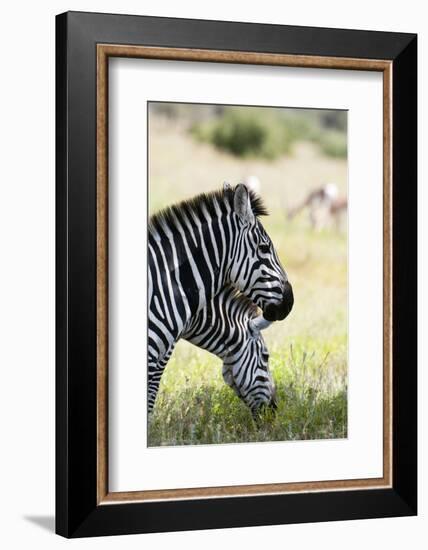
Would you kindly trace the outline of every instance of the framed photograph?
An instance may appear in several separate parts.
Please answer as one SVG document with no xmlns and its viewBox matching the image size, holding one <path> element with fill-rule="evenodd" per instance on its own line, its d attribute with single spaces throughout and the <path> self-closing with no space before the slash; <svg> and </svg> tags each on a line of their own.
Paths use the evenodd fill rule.
<svg viewBox="0 0 428 550">
<path fill-rule="evenodd" d="M 56 530 L 61 536 L 74 537 L 415 515 L 417 510 L 416 261 L 416 142 L 417 36 L 409 34 L 70 12 L 56 16 L 57 337 L 56 398 Z"/>
</svg>

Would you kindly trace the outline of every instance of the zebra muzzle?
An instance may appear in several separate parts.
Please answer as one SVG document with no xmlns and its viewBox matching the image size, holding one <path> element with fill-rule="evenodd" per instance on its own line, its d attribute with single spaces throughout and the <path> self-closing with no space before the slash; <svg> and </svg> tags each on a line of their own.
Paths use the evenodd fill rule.
<svg viewBox="0 0 428 550">
<path fill-rule="evenodd" d="M 278 304 L 268 304 L 263 311 L 263 317 L 268 321 L 279 321 L 285 319 L 291 311 L 293 307 L 294 301 L 294 297 L 292 288 L 291 284 L 287 280 L 283 293 L 283 297 L 282 301 Z"/>
</svg>

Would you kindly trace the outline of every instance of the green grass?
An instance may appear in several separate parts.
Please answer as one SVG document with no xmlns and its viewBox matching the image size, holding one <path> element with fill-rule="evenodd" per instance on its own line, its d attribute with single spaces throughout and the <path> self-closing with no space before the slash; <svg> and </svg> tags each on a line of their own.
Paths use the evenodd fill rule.
<svg viewBox="0 0 428 550">
<path fill-rule="evenodd" d="M 190 344 L 181 347 L 170 361 L 164 375 L 154 414 L 150 422 L 149 446 L 230 443 L 345 438 L 347 434 L 346 363 L 346 341 L 336 341 L 332 350 L 331 344 L 300 341 L 295 340 L 293 345 L 283 350 L 277 347 L 271 355 L 270 367 L 277 387 L 278 409 L 274 415 L 269 411 L 256 423 L 245 405 L 223 381 L 221 375 L 221 361 L 205 353 L 202 360 L 196 357 Z M 318 351 L 308 351 L 312 345 Z"/>
<path fill-rule="evenodd" d="M 306 144 L 298 148 L 292 156 L 283 155 L 276 160 L 244 159 L 217 150 L 209 144 L 195 142 L 187 132 L 168 126 L 157 127 L 152 123 L 150 167 L 150 211 L 154 212 L 168 204 L 190 197 L 197 193 L 219 188 L 224 180 L 236 183 L 249 174 L 256 174 L 262 182 L 262 193 L 271 214 L 262 221 L 273 241 L 294 288 L 295 306 L 285 321 L 275 323 L 263 333 L 270 353 L 270 365 L 277 388 L 278 408 L 276 416 L 268 415 L 256 424 L 246 406 L 222 380 L 221 361 L 204 351 L 183 341 L 179 341 L 164 374 L 150 425 L 148 441 L 149 446 L 343 438 L 347 436 L 347 250 L 346 222 L 340 231 L 333 227 L 317 233 L 311 230 L 305 212 L 288 222 L 286 209 L 302 200 L 308 191 L 326 181 L 336 181 L 342 194 L 346 193 L 347 168 L 344 159 L 322 156 L 317 146 Z"/>
</svg>

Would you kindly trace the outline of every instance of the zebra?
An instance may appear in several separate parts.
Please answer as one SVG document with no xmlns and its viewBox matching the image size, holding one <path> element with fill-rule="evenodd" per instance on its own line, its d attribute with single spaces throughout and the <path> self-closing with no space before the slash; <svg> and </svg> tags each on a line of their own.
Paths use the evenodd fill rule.
<svg viewBox="0 0 428 550">
<path fill-rule="evenodd" d="M 254 418 L 257 418 L 259 411 L 266 405 L 276 410 L 276 394 L 275 387 L 269 367 L 269 354 L 261 332 L 271 324 L 260 315 L 257 307 L 246 297 L 230 285 L 223 289 L 186 325 L 181 336 L 185 340 L 217 356 L 223 361 L 222 374 L 224 380 L 248 406 Z M 149 412 L 152 412 L 154 401 L 149 401 Z M 164 359 L 165 365 L 170 357 Z"/>
<path fill-rule="evenodd" d="M 148 402 L 153 406 L 163 369 L 187 323 L 198 314 L 221 289 L 230 284 L 234 286 L 262 309 L 264 318 L 268 321 L 282 320 L 290 313 L 294 302 L 292 287 L 268 235 L 258 217 L 268 213 L 261 199 L 241 183 L 234 188 L 226 184 L 222 190 L 199 195 L 194 198 L 169 207 L 150 218 L 148 232 L 148 370 L 149 377 Z"/>
</svg>

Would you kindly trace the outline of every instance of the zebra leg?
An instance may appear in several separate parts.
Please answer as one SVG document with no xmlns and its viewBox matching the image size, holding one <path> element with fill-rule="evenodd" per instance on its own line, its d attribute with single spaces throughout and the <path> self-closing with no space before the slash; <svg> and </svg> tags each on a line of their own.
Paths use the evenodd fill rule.
<svg viewBox="0 0 428 550">
<path fill-rule="evenodd" d="M 160 363 L 154 364 L 149 363 L 148 370 L 148 414 L 152 413 L 154 406 L 160 383 L 164 368 L 164 365 Z"/>
<path fill-rule="evenodd" d="M 156 361 L 149 357 L 148 368 L 148 414 L 152 413 L 155 403 L 156 397 L 158 392 L 161 379 L 164 370 L 170 358 L 172 353 L 175 346 L 175 341 L 170 347 L 168 351 L 163 358 Z"/>
</svg>

